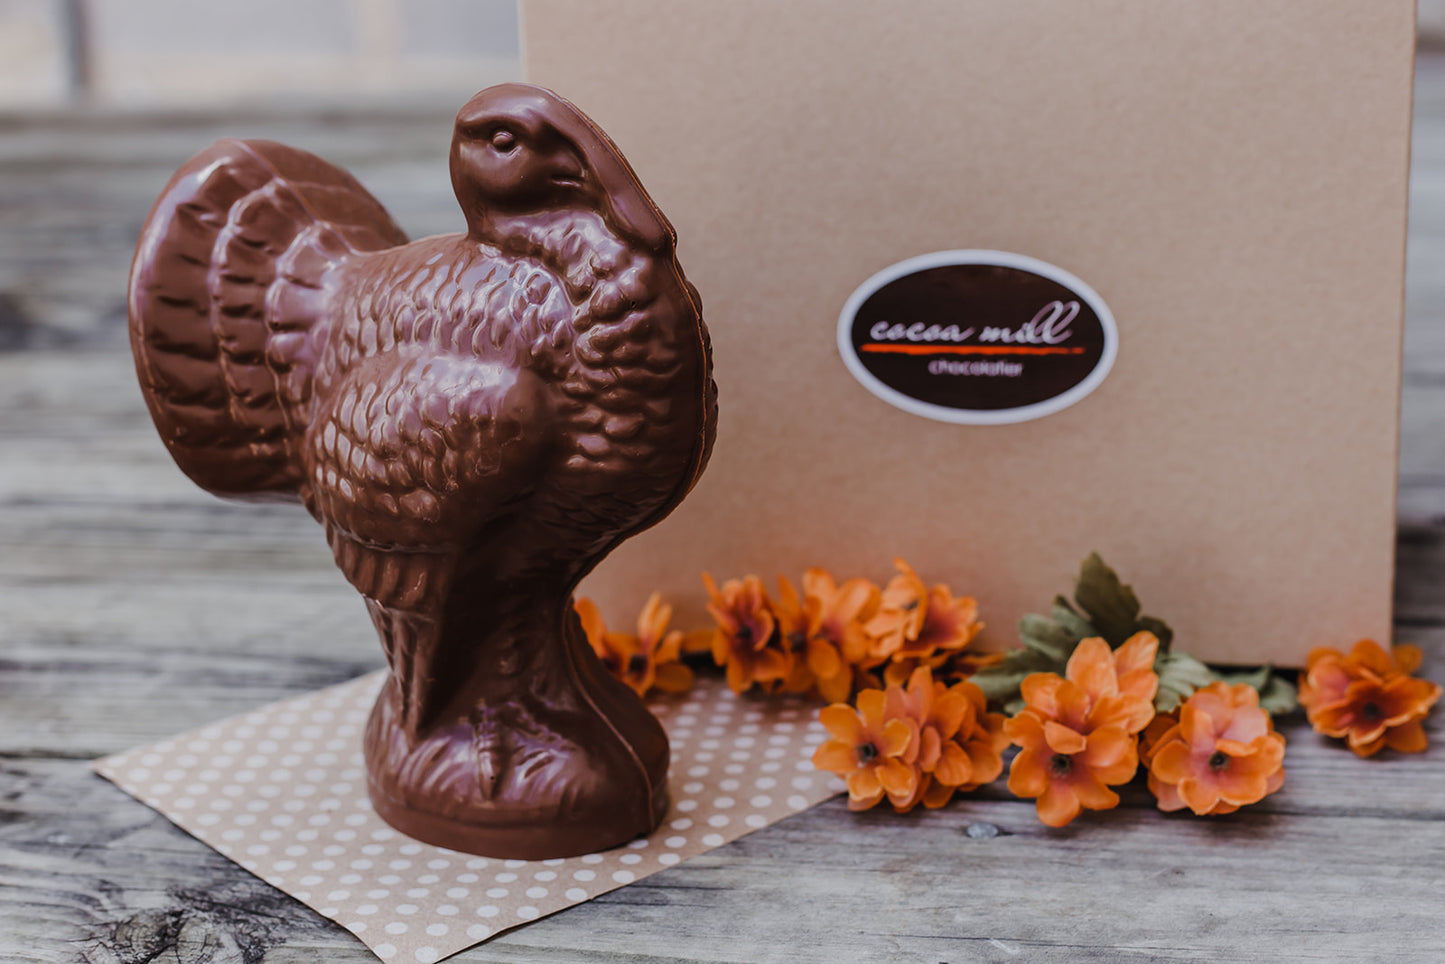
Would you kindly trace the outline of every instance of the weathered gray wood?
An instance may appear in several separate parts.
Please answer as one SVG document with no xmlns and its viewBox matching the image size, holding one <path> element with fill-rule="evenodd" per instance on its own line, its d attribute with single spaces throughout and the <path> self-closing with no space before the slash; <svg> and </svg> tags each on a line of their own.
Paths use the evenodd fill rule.
<svg viewBox="0 0 1445 964">
<path fill-rule="evenodd" d="M 1143 794 L 1132 791 L 1126 807 L 1054 832 L 1035 822 L 1030 804 L 1004 799 L 973 801 L 903 819 L 881 813 L 851 814 L 837 801 L 464 954 L 463 961 L 679 961 L 1002 960 L 1114 960 L 1129 956 L 1203 960 L 1431 960 L 1439 948 L 1435 901 L 1409 898 L 1441 884 L 1445 826 L 1438 814 L 1301 813 L 1269 808 L 1213 821 L 1161 816 L 1146 809 Z M 128 961 L 172 943 L 181 961 L 261 959 L 364 961 L 369 953 L 347 933 L 244 873 L 152 812 L 67 761 L 8 761 L 2 772 L 20 794 L 0 832 L 0 889 L 22 899 L 0 898 L 0 927 L 11 955 L 25 949 L 37 961 Z"/>
<path fill-rule="evenodd" d="M 0 120 L 0 347 L 28 347 L 0 358 L 0 960 L 49 961 L 371 961 L 370 953 L 348 933 L 260 882 L 88 771 L 87 758 L 136 745 L 376 668 L 380 650 L 357 597 L 332 566 L 315 525 L 296 507 L 231 506 L 201 493 L 176 471 L 154 436 L 134 384 L 122 329 L 124 278 L 136 228 L 174 164 L 219 135 L 268 136 L 308 147 L 353 169 L 416 235 L 455 228 L 456 213 L 444 172 L 446 110 L 358 115 Z M 1286 789 L 1243 814 L 1211 821 L 1158 814 L 1142 788 L 1128 788 L 1122 809 L 1051 832 L 998 785 L 939 813 L 853 815 L 838 800 L 464 954 L 462 961 L 1067 960 L 1438 960 L 1445 933 L 1437 896 L 1445 868 L 1445 724 L 1432 720 L 1430 753 L 1361 762 L 1293 720 L 1289 722 Z M 1421 60 L 1411 224 L 1396 634 L 1427 647 L 1427 676 L 1445 680 L 1445 269 L 1445 57 Z"/>
</svg>

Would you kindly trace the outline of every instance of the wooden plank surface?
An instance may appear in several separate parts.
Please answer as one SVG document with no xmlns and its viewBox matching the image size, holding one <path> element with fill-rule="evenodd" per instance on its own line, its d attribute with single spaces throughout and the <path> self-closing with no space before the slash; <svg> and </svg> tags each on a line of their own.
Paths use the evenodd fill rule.
<svg viewBox="0 0 1445 964">
<path fill-rule="evenodd" d="M 357 675 L 382 663 L 360 600 L 332 566 L 317 528 L 296 508 L 226 505 L 198 491 L 176 471 L 154 435 L 134 384 L 121 326 L 128 250 L 149 203 L 176 163 L 222 132 L 271 137 L 309 147 L 355 170 L 415 235 L 453 229 L 457 221 L 444 171 L 446 111 L 428 115 L 133 119 L 71 118 L 0 121 L 0 348 L 0 514 L 0 960 L 127 962 L 371 961 L 354 937 L 241 870 L 88 771 L 88 760 Z M 1445 926 L 1438 895 L 1445 870 L 1445 726 L 1433 720 L 1429 754 L 1362 762 L 1290 721 L 1287 787 L 1255 808 L 1207 821 L 1156 813 L 1147 792 L 1131 786 L 1120 809 L 1050 831 L 999 785 L 935 814 L 851 814 L 836 800 L 694 860 L 463 953 L 458 961 L 580 961 L 1439 960 Z M 1428 648 L 1427 676 L 1445 681 L 1445 189 L 1445 59 L 1420 62 L 1411 236 L 1396 631 Z"/>
</svg>

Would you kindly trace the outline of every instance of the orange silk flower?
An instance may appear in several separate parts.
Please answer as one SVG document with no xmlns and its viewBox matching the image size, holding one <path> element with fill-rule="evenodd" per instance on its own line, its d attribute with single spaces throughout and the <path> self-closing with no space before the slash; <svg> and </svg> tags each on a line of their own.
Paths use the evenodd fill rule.
<svg viewBox="0 0 1445 964">
<path fill-rule="evenodd" d="M 809 665 L 816 677 L 816 688 L 823 699 L 839 703 L 849 697 L 853 689 L 854 676 L 853 667 L 868 658 L 869 638 L 863 625 L 876 614 L 882 597 L 878 587 L 866 579 L 854 578 L 839 585 L 826 570 L 816 567 L 807 570 L 803 577 L 804 608 L 808 616 L 808 643 Z M 819 644 L 825 645 L 839 658 L 836 667 L 830 670 L 831 658 L 823 655 Z M 823 657 L 815 661 L 814 653 Z"/>
<path fill-rule="evenodd" d="M 929 589 L 913 569 L 902 559 L 894 559 L 898 572 L 882 592 L 878 614 L 867 623 L 866 631 L 873 637 L 868 661 L 873 667 L 885 663 L 883 678 L 887 683 L 902 685 L 918 667 L 938 668 L 966 647 L 982 629 L 976 601 L 970 597 L 955 597 L 946 585 L 938 584 Z"/>
<path fill-rule="evenodd" d="M 1347 656 L 1330 647 L 1312 649 L 1300 684 L 1299 699 L 1313 728 L 1324 735 L 1345 739 L 1352 751 L 1365 758 L 1386 747 L 1402 752 L 1422 752 L 1429 744 L 1422 722 L 1442 693 L 1439 684 L 1411 676 L 1421 662 L 1421 652 L 1416 646 L 1396 645 L 1388 652 L 1374 640 L 1360 640 Z"/>
<path fill-rule="evenodd" d="M 839 650 L 830 639 L 818 632 L 822 601 L 810 596 L 801 596 L 787 578 L 779 575 L 780 592 L 773 604 L 780 640 L 787 650 L 791 661 L 791 670 L 784 687 L 787 692 L 805 693 L 815 689 L 832 693 L 843 692 L 833 700 L 846 699 L 851 676 Z"/>
<path fill-rule="evenodd" d="M 667 631 L 673 607 L 662 602 L 660 594 L 654 592 L 648 599 L 638 618 L 636 636 L 607 630 L 597 607 L 589 598 L 578 598 L 574 604 L 591 647 L 611 673 L 641 696 L 654 688 L 675 693 L 686 692 L 694 682 L 693 670 L 679 661 L 684 634 L 681 630 Z"/>
<path fill-rule="evenodd" d="M 1243 682 L 1232 687 L 1219 680 L 1194 692 L 1179 709 L 1176 723 L 1171 716 L 1161 714 L 1161 733 L 1151 724 L 1144 753 L 1149 770 L 1149 785 L 1161 810 L 1174 811 L 1187 807 L 1197 814 L 1227 814 L 1277 791 L 1284 781 L 1283 759 L 1286 745 L 1283 736 L 1275 732 L 1270 715 L 1258 706 L 1258 691 Z"/>
<path fill-rule="evenodd" d="M 1127 782 L 1138 768 L 1138 742 L 1134 735 L 1145 728 L 1153 716 L 1152 701 L 1158 682 L 1151 668 L 1159 641 L 1150 633 L 1139 633 L 1114 652 L 1101 637 L 1081 641 L 1067 663 L 1064 679 L 1053 673 L 1035 673 L 1024 679 L 1020 690 L 1027 707 L 1004 724 L 1004 733 L 1021 749 L 1011 765 L 1008 787 L 1017 796 L 1034 798 L 1041 822 L 1058 828 L 1071 822 L 1084 809 L 1109 809 L 1118 805 L 1119 797 L 1109 787 Z"/>
<path fill-rule="evenodd" d="M 915 764 L 919 751 L 919 727 L 909 713 L 901 688 L 891 687 L 886 691 L 872 689 L 859 692 L 856 709 L 840 702 L 821 709 L 819 719 L 832 737 L 815 751 L 813 762 L 819 768 L 833 772 L 847 780 L 850 810 L 864 810 L 876 805 L 886 795 L 895 806 L 909 805 L 915 796 L 919 780 Z"/>
<path fill-rule="evenodd" d="M 895 807 L 905 812 L 921 801 L 929 809 L 943 807 L 957 791 L 967 791 L 997 779 L 1003 769 L 1002 752 L 1009 742 L 1003 733 L 1004 715 L 986 712 L 986 698 L 977 685 L 967 681 L 950 686 L 933 679 L 929 669 L 921 666 L 912 673 L 905 690 L 905 706 L 919 728 L 919 751 L 916 761 L 920 781 L 911 800 Z"/>
<path fill-rule="evenodd" d="M 791 661 L 787 652 L 770 644 L 773 638 L 776 622 L 768 597 L 758 577 L 750 575 L 741 580 L 728 580 L 720 589 L 709 573 L 703 573 L 703 580 L 711 599 L 707 608 L 718 624 L 712 638 L 712 654 L 716 665 L 725 666 L 728 684 L 734 692 L 741 693 L 755 684 L 774 689 L 790 675 Z"/>
</svg>

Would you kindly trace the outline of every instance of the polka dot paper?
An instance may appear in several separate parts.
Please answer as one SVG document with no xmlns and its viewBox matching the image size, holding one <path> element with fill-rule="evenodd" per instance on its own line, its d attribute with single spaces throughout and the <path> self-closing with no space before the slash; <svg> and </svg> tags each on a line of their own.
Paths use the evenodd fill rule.
<svg viewBox="0 0 1445 964">
<path fill-rule="evenodd" d="M 798 701 L 737 698 L 720 679 L 701 678 L 691 693 L 651 704 L 672 740 L 671 810 L 657 831 L 622 848 L 573 858 L 531 861 L 482 858 L 412 841 L 380 821 L 367 799 L 360 738 L 384 671 L 97 761 L 94 770 L 247 870 L 348 928 L 383 960 L 429 964 L 488 938 L 647 876 L 814 805 L 842 789 L 841 781 L 812 767 L 811 756 L 826 735 L 812 705 Z"/>
</svg>

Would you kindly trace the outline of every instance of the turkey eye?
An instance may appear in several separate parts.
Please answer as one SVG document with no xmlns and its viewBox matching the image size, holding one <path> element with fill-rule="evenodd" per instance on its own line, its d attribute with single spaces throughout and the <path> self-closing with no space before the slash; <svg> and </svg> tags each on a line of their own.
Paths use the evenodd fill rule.
<svg viewBox="0 0 1445 964">
<path fill-rule="evenodd" d="M 503 153 L 509 152 L 515 148 L 517 139 L 515 135 L 512 131 L 505 129 L 501 129 L 492 134 L 491 141 L 494 148 Z"/>
</svg>

